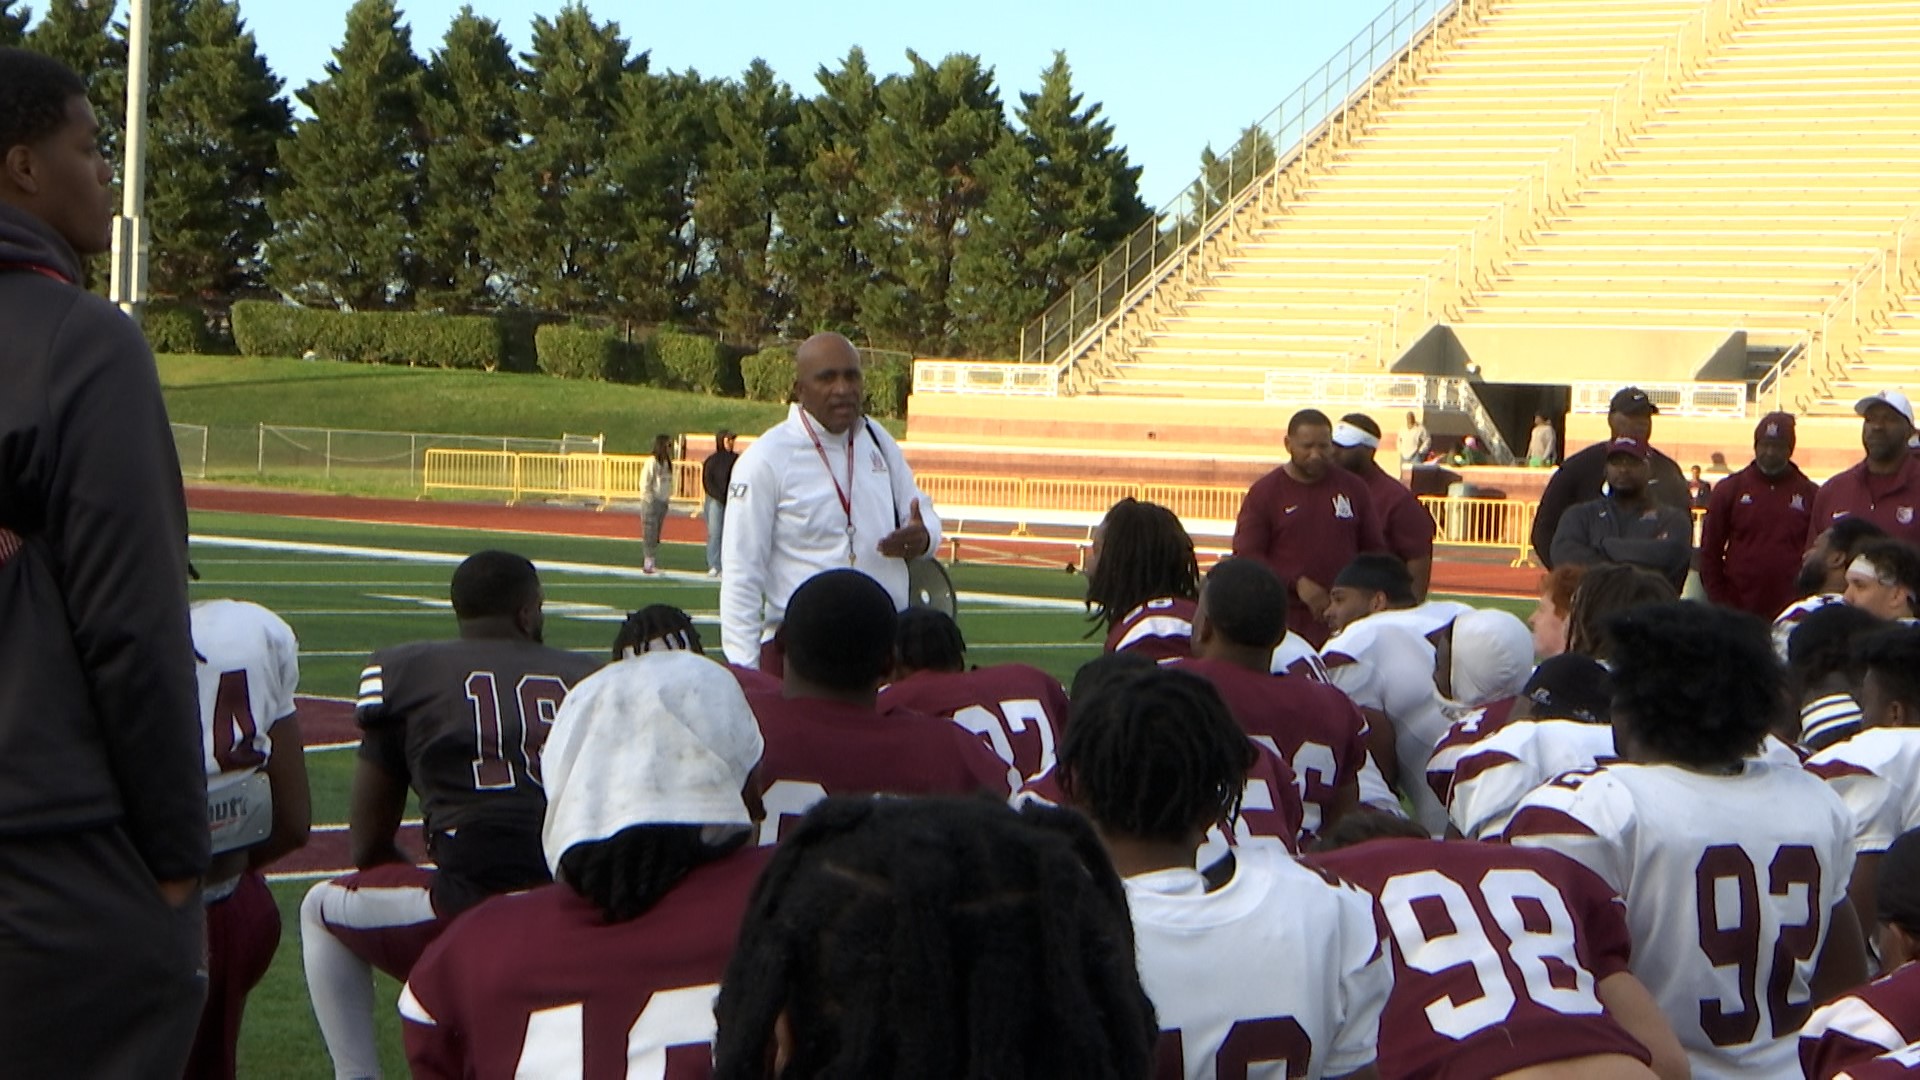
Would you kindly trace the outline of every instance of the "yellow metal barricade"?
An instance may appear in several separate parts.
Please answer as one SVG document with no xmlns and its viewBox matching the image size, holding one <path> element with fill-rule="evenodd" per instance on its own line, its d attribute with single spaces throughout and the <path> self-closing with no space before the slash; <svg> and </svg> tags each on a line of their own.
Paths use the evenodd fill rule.
<svg viewBox="0 0 1920 1080">
<path fill-rule="evenodd" d="M 1183 520 L 1232 521 L 1237 518 L 1246 489 L 1238 488 L 1158 484 L 1141 485 L 1137 497 L 1141 500 L 1163 505 Z"/>
<path fill-rule="evenodd" d="M 988 507 L 1000 509 L 1024 509 L 1023 481 L 1013 477 L 929 473 L 915 475 L 916 484 L 933 500 L 935 506 Z"/>
<path fill-rule="evenodd" d="M 1135 496 L 1140 486 L 1130 482 L 1057 479 L 1029 479 L 1025 484 L 1028 500 L 1026 509 L 1102 513 L 1119 500 Z"/>
<path fill-rule="evenodd" d="M 1513 500 L 1433 496 L 1426 496 L 1419 500 L 1433 517 L 1438 528 L 1438 543 L 1459 546 L 1514 549 L 1515 553 L 1511 565 L 1523 566 L 1530 556 L 1532 527 L 1537 509 L 1536 503 Z"/>
<path fill-rule="evenodd" d="M 426 492 L 446 491 L 498 493 L 511 500 L 516 496 L 514 455 L 504 451 L 470 450 L 431 448 L 426 450 L 423 473 L 423 487 Z"/>
</svg>

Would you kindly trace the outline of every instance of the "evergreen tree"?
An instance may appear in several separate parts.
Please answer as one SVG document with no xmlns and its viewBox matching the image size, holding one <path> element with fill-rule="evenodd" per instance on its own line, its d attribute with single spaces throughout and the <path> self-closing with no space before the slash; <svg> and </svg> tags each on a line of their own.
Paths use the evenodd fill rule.
<svg viewBox="0 0 1920 1080">
<path fill-rule="evenodd" d="M 792 94 L 763 61 L 755 60 L 739 82 L 717 86 L 710 115 L 714 136 L 702 168 L 694 206 L 694 221 L 707 249 L 697 287 L 699 304 L 721 336 L 742 344 L 755 344 L 775 333 L 784 323 L 788 298 L 778 290 L 770 257 L 778 202 L 795 189 L 797 176 L 790 139 L 798 113 Z"/>
<path fill-rule="evenodd" d="M 1217 155 L 1210 144 L 1204 148 L 1201 157 L 1201 174 L 1189 196 L 1196 210 L 1198 222 L 1210 217 L 1250 184 L 1275 166 L 1278 159 L 1272 136 L 1257 125 L 1245 128 L 1226 156 Z"/>
<path fill-rule="evenodd" d="M 263 286 L 261 247 L 273 230 L 266 199 L 278 175 L 278 144 L 291 130 L 291 111 L 281 92 L 283 84 L 267 67 L 233 0 L 162 0 L 151 7 L 152 89 L 150 103 L 146 215 L 153 240 L 149 279 L 154 294 L 224 299 Z"/>
<path fill-rule="evenodd" d="M 970 221 L 985 203 L 986 189 L 979 172 L 985 158 L 1010 136 L 992 74 L 974 55 L 952 54 L 934 66 L 909 50 L 910 72 L 884 81 L 880 88 L 881 120 L 873 133 L 868 178 L 892 203 L 891 211 L 872 224 L 866 245 L 879 276 L 862 291 L 858 314 L 868 336 L 877 344 L 933 356 L 955 351 L 949 307 L 955 258 Z"/>
<path fill-rule="evenodd" d="M 622 314 L 648 322 L 691 319 L 697 315 L 694 295 L 705 263 L 703 243 L 693 217 L 696 194 L 706 170 L 715 104 L 725 83 L 704 79 L 697 71 L 656 75 L 641 71 L 630 73 L 626 83 L 619 137 L 615 144 L 616 179 L 622 189 L 623 231 L 635 239 L 616 253 L 617 274 L 627 284 L 619 304 Z"/>
<path fill-rule="evenodd" d="M 622 170 L 615 157 L 628 72 L 644 73 L 646 56 L 629 59 L 629 46 L 615 23 L 598 24 L 578 2 L 566 5 L 554 18 L 535 18 L 531 52 L 523 56 L 527 74 L 517 102 L 524 140 L 509 152 L 497 199 L 482 234 L 514 299 L 549 311 L 605 314 L 618 309 L 623 285 L 614 266 L 617 253 L 632 237 L 625 228 L 622 201 L 627 195 L 615 178 Z"/>
<path fill-rule="evenodd" d="M 348 12 L 345 39 L 326 68 L 326 79 L 310 84 L 297 95 L 312 113 L 280 147 L 286 184 L 269 198 L 277 231 L 268 249 L 270 283 L 301 302 L 367 309 L 405 304 L 419 274 L 413 245 L 420 203 L 420 101 L 424 67 L 412 51 L 410 30 L 401 23 L 393 0 L 358 0 Z"/>
<path fill-rule="evenodd" d="M 879 88 L 861 49 L 853 48 L 835 72 L 823 66 L 815 74 L 822 93 L 799 103 L 793 142 L 799 173 L 797 186 L 776 204 L 781 234 L 774 240 L 773 263 L 792 308 L 792 326 L 797 334 L 831 330 L 858 336 L 858 301 L 875 273 L 862 240 L 868 224 L 880 217 L 887 201 L 867 179 L 868 140 L 879 119 Z"/>
<path fill-rule="evenodd" d="M 102 143 L 109 160 L 119 164 L 119 146 L 125 111 L 125 79 L 126 51 L 124 40 L 111 34 L 114 0 L 49 0 L 41 19 L 26 36 L 26 47 L 63 62 L 88 83 L 90 100 L 102 126 Z"/>
<path fill-rule="evenodd" d="M 0 46 L 16 47 L 24 45 L 27 39 L 26 28 L 31 15 L 31 9 L 15 0 L 0 0 Z"/>
<path fill-rule="evenodd" d="M 989 192 L 982 212 L 970 226 L 955 268 L 957 290 L 953 303 L 962 348 L 975 355 L 1010 356 L 1022 327 L 1093 268 L 1095 264 L 1147 218 L 1148 210 L 1138 197 L 1139 168 L 1129 165 L 1124 148 L 1114 146 L 1112 126 L 1100 117 L 1100 104 L 1082 108 L 1064 53 L 1056 52 L 1053 64 L 1043 73 L 1039 93 L 1023 93 L 1017 115 L 1022 129 L 1018 139 L 1003 141 L 989 156 L 982 171 Z"/>
<path fill-rule="evenodd" d="M 519 134 L 517 101 L 522 75 L 496 22 L 477 16 L 471 6 L 464 6 L 450 25 L 442 46 L 428 64 L 422 110 L 426 142 L 419 237 L 421 264 L 420 302 L 454 311 L 484 310 L 497 304 L 496 262 L 483 236 L 481 221 L 494 204 L 506 155 Z"/>
</svg>

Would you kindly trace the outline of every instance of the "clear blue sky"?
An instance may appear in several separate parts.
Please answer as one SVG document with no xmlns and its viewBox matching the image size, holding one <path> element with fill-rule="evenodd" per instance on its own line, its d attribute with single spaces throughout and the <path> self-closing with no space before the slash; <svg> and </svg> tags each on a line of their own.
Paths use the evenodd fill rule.
<svg viewBox="0 0 1920 1080">
<path fill-rule="evenodd" d="M 980 55 L 994 70 L 1010 114 L 1020 91 L 1033 91 L 1055 48 L 1066 50 L 1077 87 L 1089 102 L 1099 102 L 1134 164 L 1143 166 L 1142 195 L 1152 205 L 1163 204 L 1194 178 L 1203 146 L 1226 147 L 1245 125 L 1261 118 L 1386 8 L 1388 0 L 1159 0 L 979 0 L 963 5 L 870 0 L 680 0 L 588 0 L 597 19 L 614 18 L 636 50 L 650 50 L 655 70 L 695 68 L 705 75 L 737 74 L 758 56 L 799 92 L 812 95 L 816 68 L 836 63 L 856 43 L 882 75 L 902 69 L 909 47 L 932 59 L 957 51 Z M 242 13 L 267 59 L 292 91 L 317 78 L 342 36 L 349 0 L 239 0 Z M 470 0 L 479 13 L 497 21 L 516 48 L 525 51 L 533 17 L 558 11 L 564 0 Z M 435 49 L 463 0 L 399 0 L 419 54 Z"/>
</svg>

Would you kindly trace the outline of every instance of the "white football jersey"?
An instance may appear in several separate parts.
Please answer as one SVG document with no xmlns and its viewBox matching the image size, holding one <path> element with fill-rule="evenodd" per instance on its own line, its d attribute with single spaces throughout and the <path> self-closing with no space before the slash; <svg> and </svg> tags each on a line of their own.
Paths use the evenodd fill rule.
<svg viewBox="0 0 1920 1080">
<path fill-rule="evenodd" d="M 1735 775 L 1711 775 L 1671 765 L 1612 764 L 1560 777 L 1526 796 L 1506 830 L 1511 843 L 1559 850 L 1595 871 L 1625 899 L 1634 943 L 1632 970 L 1648 986 L 1685 1047 L 1697 1079 L 1797 1076 L 1796 1035 L 1812 1010 L 1810 980 L 1836 904 L 1845 899 L 1853 862 L 1852 821 L 1843 803 L 1817 777 L 1797 767 L 1751 760 Z"/>
<path fill-rule="evenodd" d="M 1497 837 L 1505 828 L 1515 809 L 1529 792 L 1562 773 L 1589 768 L 1614 755 L 1613 729 L 1608 725 L 1556 719 L 1520 718 L 1490 725 L 1473 718 L 1454 725 L 1428 762 L 1429 786 L 1445 799 L 1449 820 L 1462 835 L 1475 840 Z"/>
<path fill-rule="evenodd" d="M 1239 849 L 1233 878 L 1211 893 L 1197 870 L 1181 869 L 1138 875 L 1126 880 L 1142 983 L 1159 1016 L 1162 1061 L 1177 1053 L 1187 1080 L 1211 1080 L 1223 1076 L 1338 1077 L 1365 1067 L 1375 1060 L 1379 1016 L 1393 985 L 1390 958 L 1379 940 L 1372 899 L 1364 892 L 1323 875 L 1270 848 Z"/>
<path fill-rule="evenodd" d="M 1854 818 L 1856 846 L 1862 853 L 1883 853 L 1900 834 L 1920 826 L 1920 728 L 1868 728 L 1815 755 L 1807 762 L 1807 768 L 1826 780 L 1841 797 Z"/>
<path fill-rule="evenodd" d="M 1399 788 L 1413 808 L 1415 818 L 1436 837 L 1444 831 L 1447 812 L 1425 783 L 1425 764 L 1451 723 L 1434 681 L 1435 650 L 1428 641 L 1389 616 L 1396 613 L 1381 613 L 1357 621 L 1327 643 L 1322 652 L 1331 682 L 1349 696 L 1357 706 L 1385 716 L 1395 732 Z"/>
<path fill-rule="evenodd" d="M 246 779 L 265 766 L 273 750 L 269 732 L 275 723 L 295 712 L 294 695 L 298 682 L 298 643 L 289 625 L 264 607 L 244 601 L 219 599 L 193 603 L 190 615 L 193 645 L 201 661 L 196 663 L 204 761 L 210 794 Z"/>
<path fill-rule="evenodd" d="M 1839 594 L 1814 594 L 1791 603 L 1776 616 L 1771 628 L 1771 635 L 1776 654 L 1783 663 L 1787 663 L 1791 634 L 1808 615 L 1825 607 L 1843 603 L 1845 598 Z"/>
</svg>

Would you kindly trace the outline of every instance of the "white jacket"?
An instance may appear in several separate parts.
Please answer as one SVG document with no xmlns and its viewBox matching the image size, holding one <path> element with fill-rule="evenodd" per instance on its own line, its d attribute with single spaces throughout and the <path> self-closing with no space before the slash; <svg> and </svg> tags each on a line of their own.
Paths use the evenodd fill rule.
<svg viewBox="0 0 1920 1080">
<path fill-rule="evenodd" d="M 641 487 L 641 493 L 644 501 L 665 503 L 671 500 L 675 482 L 675 469 L 671 463 L 663 463 L 657 458 L 649 456 L 643 468 Z"/>
<path fill-rule="evenodd" d="M 725 512 L 720 609 L 723 646 L 728 662 L 757 668 L 760 646 L 780 624 L 789 597 L 805 580 L 822 571 L 849 566 L 848 516 L 839 497 L 847 489 L 848 437 L 852 437 L 852 566 L 881 582 L 901 610 L 908 602 L 906 561 L 878 554 L 879 540 L 907 522 L 915 499 L 929 534 L 929 553 L 939 549 L 942 526 L 929 498 L 917 486 L 896 442 L 880 425 L 861 419 L 842 435 L 832 435 L 815 419 L 811 425 L 825 452 L 826 465 L 801 420 L 800 405 L 794 404 L 784 420 L 743 451 L 733 470 Z"/>
</svg>

